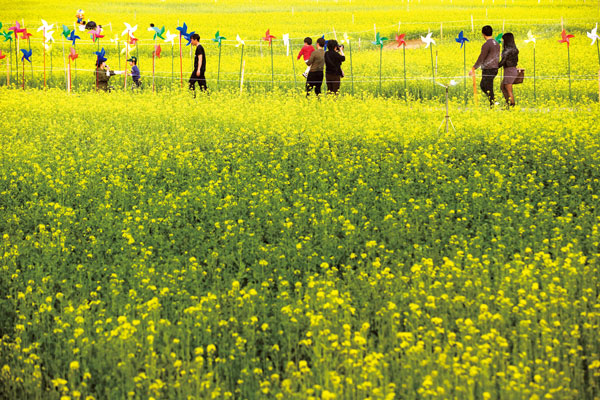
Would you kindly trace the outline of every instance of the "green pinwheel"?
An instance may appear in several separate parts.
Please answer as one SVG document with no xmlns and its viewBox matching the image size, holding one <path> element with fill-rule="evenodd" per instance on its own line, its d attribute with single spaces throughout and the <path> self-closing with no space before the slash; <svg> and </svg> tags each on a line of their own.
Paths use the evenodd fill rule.
<svg viewBox="0 0 600 400">
<path fill-rule="evenodd" d="M 382 53 L 384 42 L 388 40 L 388 38 L 386 37 L 381 37 L 379 31 L 378 33 L 377 31 L 375 40 L 371 43 L 377 46 L 380 46 L 380 65 L 379 72 L 380 74 L 379 91 L 380 95 L 382 91 Z"/>
<path fill-rule="evenodd" d="M 503 43 L 502 42 L 502 39 L 503 33 L 498 34 L 495 38 L 495 41 L 499 44 Z"/>
<path fill-rule="evenodd" d="M 217 91 L 219 87 L 220 75 L 221 54 L 221 44 L 222 40 L 226 40 L 225 36 L 221 36 L 219 31 L 217 31 L 214 38 L 213 37 L 212 41 L 218 44 L 219 50 L 218 66 L 217 87 Z"/>
<path fill-rule="evenodd" d="M 165 40 L 164 36 L 163 36 L 165 32 L 165 28 L 164 26 L 160 29 L 156 28 L 158 27 L 153 27 L 153 29 L 155 33 L 153 37 L 154 41 L 155 40 L 158 38 Z"/>
</svg>

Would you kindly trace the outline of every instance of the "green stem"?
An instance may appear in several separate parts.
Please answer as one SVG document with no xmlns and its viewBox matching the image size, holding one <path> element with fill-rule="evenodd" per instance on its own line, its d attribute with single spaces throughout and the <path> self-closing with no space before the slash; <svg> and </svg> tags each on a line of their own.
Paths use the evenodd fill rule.
<svg viewBox="0 0 600 400">
<path fill-rule="evenodd" d="M 379 94 L 382 95 L 382 53 L 383 45 L 380 45 L 380 66 L 379 73 L 380 77 L 379 88 Z"/>
<path fill-rule="evenodd" d="M 463 59 L 464 77 L 464 94 L 465 104 L 467 104 L 467 81 L 466 76 L 467 78 L 466 69 L 466 44 L 464 44 L 464 49 L 463 53 L 464 55 Z"/>
<path fill-rule="evenodd" d="M 435 95 L 435 75 L 433 57 L 433 52 L 431 44 L 430 46 L 431 63 L 432 71 L 432 80 L 433 92 Z"/>
<path fill-rule="evenodd" d="M 240 81 L 240 85 L 241 85 L 242 73 L 243 64 L 244 50 L 244 45 L 242 45 L 241 50 L 240 67 L 239 77 Z"/>
<path fill-rule="evenodd" d="M 404 95 L 406 101 L 407 99 L 407 87 L 406 68 L 406 46 L 407 45 L 403 44 L 403 63 L 404 83 Z"/>
<path fill-rule="evenodd" d="M 570 55 L 570 51 L 569 46 L 567 46 L 568 52 L 568 70 L 569 88 L 569 98 L 570 102 L 572 100 L 571 83 L 571 72 Z"/>
<path fill-rule="evenodd" d="M 536 101 L 536 70 L 535 49 L 535 45 L 534 43 L 533 58 L 533 72 L 534 96 L 534 101 Z"/>
</svg>

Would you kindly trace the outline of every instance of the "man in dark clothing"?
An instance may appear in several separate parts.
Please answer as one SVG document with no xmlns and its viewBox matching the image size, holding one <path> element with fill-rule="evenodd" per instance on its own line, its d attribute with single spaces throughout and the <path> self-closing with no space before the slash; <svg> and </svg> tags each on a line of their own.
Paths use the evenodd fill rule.
<svg viewBox="0 0 600 400">
<path fill-rule="evenodd" d="M 493 37 L 493 30 L 491 26 L 487 25 L 482 28 L 482 33 L 486 41 L 481 48 L 481 52 L 475 64 L 470 71 L 470 75 L 474 76 L 476 68 L 482 67 L 482 77 L 480 85 L 481 89 L 489 97 L 490 106 L 494 105 L 495 98 L 494 91 L 494 79 L 498 72 L 499 65 L 500 46 Z"/>
<path fill-rule="evenodd" d="M 316 43 L 317 43 L 316 50 L 312 52 L 309 59 L 306 64 L 310 67 L 310 71 L 308 74 L 306 84 L 306 89 L 307 97 L 314 88 L 315 93 L 318 97 L 321 92 L 321 88 L 323 81 L 323 73 L 325 61 L 324 60 L 324 53 L 325 41 L 323 38 L 319 38 Z"/>
<path fill-rule="evenodd" d="M 196 46 L 194 61 L 194 69 L 191 75 L 189 82 L 189 86 L 190 90 L 195 90 L 195 84 L 198 83 L 200 90 L 205 91 L 207 90 L 207 86 L 205 76 L 206 63 L 206 59 L 205 52 L 203 46 L 199 44 L 200 37 L 199 34 L 191 34 L 191 45 Z"/>
</svg>

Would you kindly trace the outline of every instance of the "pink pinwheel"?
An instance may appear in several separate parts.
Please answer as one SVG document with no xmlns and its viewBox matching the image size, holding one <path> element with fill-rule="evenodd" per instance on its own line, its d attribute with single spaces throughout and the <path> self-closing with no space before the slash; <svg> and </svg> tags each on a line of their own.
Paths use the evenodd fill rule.
<svg viewBox="0 0 600 400">
<path fill-rule="evenodd" d="M 101 34 L 101 29 L 98 25 L 95 30 L 90 30 L 89 33 L 90 34 L 93 41 L 94 42 L 96 42 L 97 39 L 104 38 L 104 35 Z"/>
<path fill-rule="evenodd" d="M 69 58 L 72 60 L 74 60 L 79 57 L 78 56 L 74 47 L 71 47 L 70 53 L 69 54 Z"/>
<path fill-rule="evenodd" d="M 397 47 L 399 47 L 403 45 L 406 46 L 406 43 L 404 39 L 406 34 L 404 33 L 400 35 L 395 35 L 395 39 L 397 43 Z"/>
<path fill-rule="evenodd" d="M 570 45 L 570 39 L 575 37 L 575 36 L 571 34 L 567 34 L 565 30 L 563 29 L 561 33 L 562 39 L 558 41 L 560 42 L 558 43 L 567 43 L 568 48 Z"/>
<path fill-rule="evenodd" d="M 26 31 L 26 29 L 21 27 L 18 21 L 16 21 L 15 24 L 15 26 L 11 27 L 8 28 L 9 31 L 14 31 L 16 37 L 19 33 L 27 32 Z"/>
<path fill-rule="evenodd" d="M 161 52 L 162 50 L 160 45 L 155 45 L 155 48 L 153 54 L 156 58 L 160 58 Z"/>
<path fill-rule="evenodd" d="M 276 37 L 270 34 L 270 30 L 269 28 L 266 32 L 265 38 L 264 36 L 261 40 L 268 41 L 271 46 L 272 44 L 272 39 L 275 39 Z"/>
</svg>

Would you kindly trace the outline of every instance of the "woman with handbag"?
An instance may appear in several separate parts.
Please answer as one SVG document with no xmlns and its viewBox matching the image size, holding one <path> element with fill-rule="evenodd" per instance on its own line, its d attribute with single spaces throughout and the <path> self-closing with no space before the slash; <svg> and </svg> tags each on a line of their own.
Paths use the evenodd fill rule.
<svg viewBox="0 0 600 400">
<path fill-rule="evenodd" d="M 515 100 L 513 90 L 513 85 L 518 75 L 518 71 L 517 68 L 519 51 L 516 46 L 514 36 L 512 33 L 506 33 L 502 36 L 503 48 L 499 65 L 499 67 L 504 67 L 504 77 L 501 85 L 501 89 L 508 106 L 512 107 L 515 106 Z"/>
</svg>

